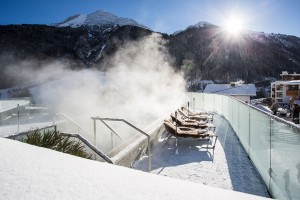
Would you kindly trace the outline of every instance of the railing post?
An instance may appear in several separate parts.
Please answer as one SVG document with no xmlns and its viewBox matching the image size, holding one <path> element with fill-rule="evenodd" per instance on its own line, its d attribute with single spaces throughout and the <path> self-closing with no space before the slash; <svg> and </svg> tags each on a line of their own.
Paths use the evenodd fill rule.
<svg viewBox="0 0 300 200">
<path fill-rule="evenodd" d="M 148 136 L 148 171 L 151 172 L 151 150 L 150 147 L 151 149 L 150 144 L 150 136 Z"/>
<path fill-rule="evenodd" d="M 19 108 L 19 104 L 17 104 L 18 116 L 18 134 L 19 132 L 19 128 L 20 122 L 19 124 L 20 118 L 20 113 Z"/>
<path fill-rule="evenodd" d="M 251 133 L 251 108 L 252 107 L 248 106 L 249 112 L 249 123 L 248 121 L 249 127 L 249 131 L 248 146 L 248 154 L 250 158 L 250 152 L 251 148 L 250 147 Z"/>
<path fill-rule="evenodd" d="M 195 98 L 193 96 L 193 112 L 195 112 Z"/>
<path fill-rule="evenodd" d="M 113 132 L 111 130 L 111 143 L 113 149 L 114 147 L 114 141 L 113 136 Z"/>
<path fill-rule="evenodd" d="M 97 147 L 97 143 L 96 132 L 96 121 L 97 120 L 93 119 L 94 123 L 94 146 Z"/>
<path fill-rule="evenodd" d="M 268 191 L 271 191 L 271 187 L 272 175 L 272 119 L 270 116 L 270 144 L 269 142 L 270 148 L 270 153 L 269 157 L 270 156 L 269 160 L 270 164 L 269 164 L 270 166 L 268 171 L 269 173 L 269 180 Z"/>
</svg>

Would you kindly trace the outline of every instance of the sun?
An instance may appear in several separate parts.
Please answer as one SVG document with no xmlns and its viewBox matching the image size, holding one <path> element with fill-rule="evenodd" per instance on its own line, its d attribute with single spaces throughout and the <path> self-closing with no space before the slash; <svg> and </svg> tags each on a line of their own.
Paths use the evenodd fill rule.
<svg viewBox="0 0 300 200">
<path fill-rule="evenodd" d="M 225 30 L 230 33 L 232 34 L 236 34 L 240 33 L 243 28 L 242 21 L 240 18 L 236 17 L 232 17 L 228 19 L 225 25 Z"/>
</svg>

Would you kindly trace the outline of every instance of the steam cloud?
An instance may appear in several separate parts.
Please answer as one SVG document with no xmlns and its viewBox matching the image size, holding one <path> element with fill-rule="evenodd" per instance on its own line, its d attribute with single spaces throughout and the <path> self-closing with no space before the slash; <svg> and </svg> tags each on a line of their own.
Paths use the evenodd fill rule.
<svg viewBox="0 0 300 200">
<path fill-rule="evenodd" d="M 174 72 L 168 61 L 169 57 L 163 41 L 159 35 L 154 34 L 137 42 L 128 43 L 123 46 L 108 63 L 110 66 L 108 72 L 101 72 L 94 70 L 84 70 L 75 72 L 56 65 L 54 73 L 58 74 L 63 74 L 64 78 L 44 84 L 31 90 L 37 102 L 42 103 L 52 108 L 57 112 L 64 113 L 74 119 L 86 119 L 90 125 L 93 120 L 89 119 L 93 116 L 120 118 L 126 119 L 141 128 L 143 128 L 166 113 L 173 111 L 186 100 L 185 83 L 182 75 Z M 45 71 L 41 71 L 40 78 L 45 75 Z M 48 70 L 46 74 L 52 73 Z"/>
</svg>

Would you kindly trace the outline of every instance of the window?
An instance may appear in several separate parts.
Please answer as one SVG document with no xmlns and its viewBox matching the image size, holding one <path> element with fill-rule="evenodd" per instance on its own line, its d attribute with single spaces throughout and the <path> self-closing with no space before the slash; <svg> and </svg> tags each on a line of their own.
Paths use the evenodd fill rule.
<svg viewBox="0 0 300 200">
<path fill-rule="evenodd" d="M 282 92 L 277 92 L 276 95 L 278 97 L 282 97 Z"/>
<path fill-rule="evenodd" d="M 282 90 L 283 88 L 283 86 L 281 85 L 277 85 L 276 88 L 276 90 Z"/>
</svg>

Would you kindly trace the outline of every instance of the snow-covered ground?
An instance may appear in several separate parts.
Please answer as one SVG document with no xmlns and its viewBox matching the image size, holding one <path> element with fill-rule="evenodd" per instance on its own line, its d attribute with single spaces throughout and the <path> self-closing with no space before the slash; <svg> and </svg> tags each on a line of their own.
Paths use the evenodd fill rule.
<svg viewBox="0 0 300 200">
<path fill-rule="evenodd" d="M 167 199 L 179 200 L 186 199 L 207 199 L 211 200 L 220 199 L 243 199 L 247 200 L 258 199 L 264 199 L 263 197 L 211 187 L 186 181 L 160 176 L 127 168 L 85 159 L 58 152 L 43 148 L 38 147 L 7 139 L 0 138 L 0 155 L 1 159 L 0 166 L 0 199 L 10 200 L 23 199 L 21 200 L 66 199 L 87 199 L 91 200 L 96 199 L 129 199 L 148 200 L 158 199 L 162 200 Z M 199 161 L 199 156 L 193 159 Z M 218 153 L 216 156 L 216 162 Z"/>
<path fill-rule="evenodd" d="M 201 141 L 193 139 L 178 139 L 178 148 L 176 151 L 175 139 L 171 139 L 166 144 L 166 140 L 162 139 L 152 147 L 152 173 L 160 175 L 189 181 L 224 189 L 233 190 L 266 197 L 269 197 L 266 187 L 253 166 L 230 125 L 225 119 L 215 114 L 214 119 L 214 124 L 216 127 L 216 133 L 218 136 L 218 140 L 216 144 L 215 151 L 209 150 L 200 147 L 201 144 L 206 144 Z M 147 171 L 147 158 L 144 159 L 135 164 L 135 168 Z"/>
</svg>

